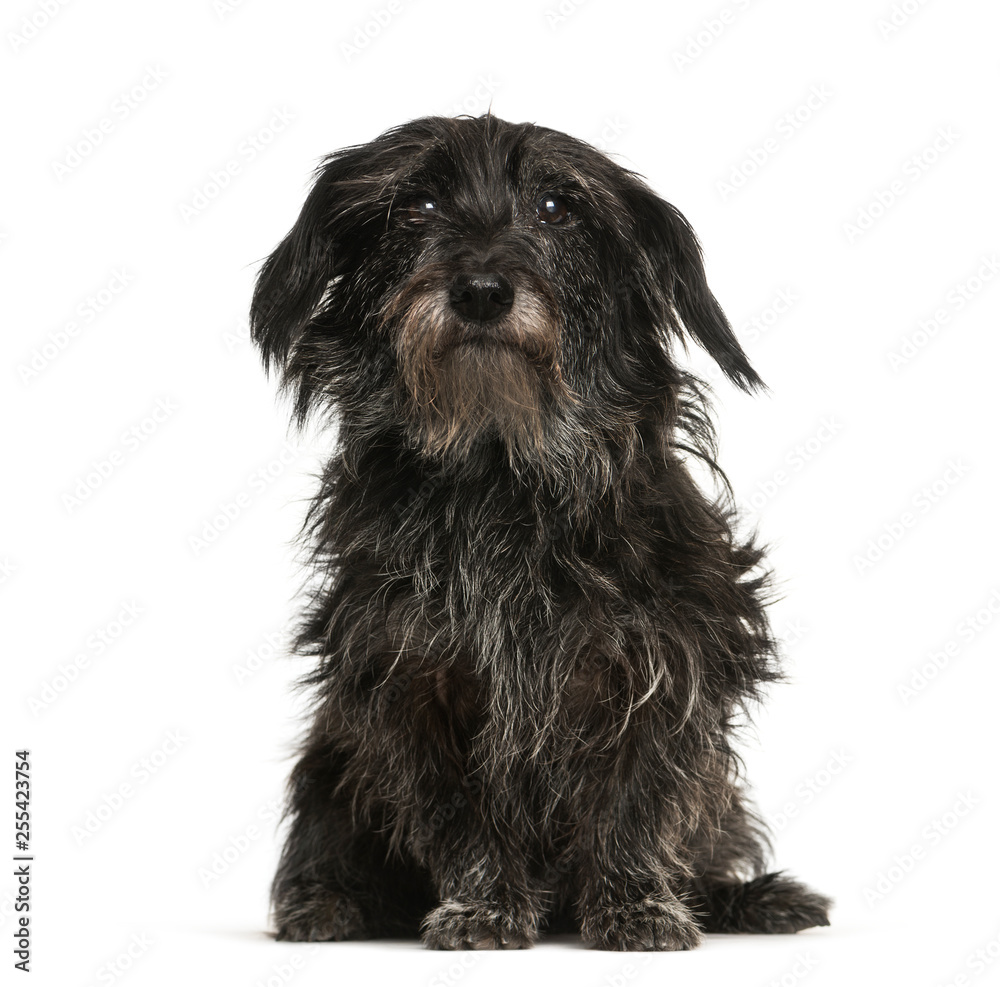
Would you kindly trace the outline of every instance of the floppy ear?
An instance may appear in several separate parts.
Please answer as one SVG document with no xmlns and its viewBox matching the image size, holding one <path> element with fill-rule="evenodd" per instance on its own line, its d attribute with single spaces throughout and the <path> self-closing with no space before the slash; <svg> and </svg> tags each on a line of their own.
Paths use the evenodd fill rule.
<svg viewBox="0 0 1000 987">
<path fill-rule="evenodd" d="M 295 342 L 312 317 L 333 274 L 332 254 L 324 232 L 326 190 L 321 182 L 322 175 L 313 186 L 294 226 L 266 260 L 257 278 L 250 311 L 251 338 L 261 349 L 265 367 L 269 370 L 274 363 L 283 366 Z"/>
<path fill-rule="evenodd" d="M 297 342 L 316 314 L 329 284 L 345 266 L 350 252 L 345 246 L 357 222 L 354 180 L 363 172 L 366 148 L 362 145 L 344 149 L 326 157 L 316 172 L 314 182 L 294 226 L 265 261 L 257 278 L 250 311 L 251 338 L 260 347 L 266 369 L 276 365 L 285 368 Z"/>
<path fill-rule="evenodd" d="M 708 287 L 700 245 L 693 229 L 678 209 L 643 187 L 636 215 L 640 237 L 644 238 L 646 250 L 653 263 L 655 276 L 660 277 L 674 315 L 674 329 L 686 329 L 716 361 L 731 380 L 745 391 L 765 388 L 764 383 L 751 366 L 718 302 Z"/>
</svg>

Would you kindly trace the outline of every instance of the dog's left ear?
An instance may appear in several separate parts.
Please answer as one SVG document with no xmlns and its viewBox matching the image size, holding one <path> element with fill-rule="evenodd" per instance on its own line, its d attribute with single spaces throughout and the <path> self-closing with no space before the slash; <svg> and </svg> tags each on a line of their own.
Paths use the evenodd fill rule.
<svg viewBox="0 0 1000 987">
<path fill-rule="evenodd" d="M 668 295 L 675 330 L 685 329 L 712 356 L 731 380 L 745 391 L 765 388 L 764 383 L 751 366 L 718 302 L 708 287 L 700 244 L 691 226 L 679 210 L 643 186 L 636 191 L 633 212 L 636 218 L 638 235 L 654 268 L 653 272 Z"/>
</svg>

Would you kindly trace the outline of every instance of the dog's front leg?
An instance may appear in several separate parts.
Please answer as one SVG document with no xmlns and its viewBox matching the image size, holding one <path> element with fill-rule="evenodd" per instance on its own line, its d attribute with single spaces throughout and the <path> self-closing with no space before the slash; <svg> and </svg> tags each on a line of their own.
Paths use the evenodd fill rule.
<svg viewBox="0 0 1000 987">
<path fill-rule="evenodd" d="M 519 835 L 489 816 L 472 819 L 472 811 L 458 811 L 435 835 L 427 860 L 440 897 L 440 904 L 425 916 L 421 928 L 423 942 L 431 949 L 509 949 L 529 947 L 536 940 L 543 911 L 541 893 L 531 887 L 526 868 L 527 854 L 521 851 Z"/>
<path fill-rule="evenodd" d="M 576 911 L 582 939 L 596 948 L 610 950 L 680 950 L 695 948 L 702 938 L 694 916 L 676 892 L 684 885 L 677 877 L 685 864 L 669 841 L 669 800 L 662 798 L 663 775 L 642 755 L 643 744 L 633 744 L 631 750 L 620 749 L 617 757 L 596 758 L 582 770 L 590 777 L 576 808 L 578 823 L 573 846 L 578 863 Z"/>
</svg>

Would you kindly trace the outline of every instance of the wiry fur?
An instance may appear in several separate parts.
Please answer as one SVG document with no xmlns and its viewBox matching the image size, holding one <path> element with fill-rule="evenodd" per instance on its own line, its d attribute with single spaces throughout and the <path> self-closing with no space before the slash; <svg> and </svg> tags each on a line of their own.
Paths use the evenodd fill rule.
<svg viewBox="0 0 1000 987">
<path fill-rule="evenodd" d="M 702 931 L 790 932 L 826 922 L 827 899 L 780 875 L 765 875 L 766 837 L 741 794 L 733 737 L 735 718 L 779 673 L 765 611 L 761 549 L 734 536 L 732 509 L 701 492 L 684 464 L 693 455 L 715 468 L 712 431 L 698 384 L 672 358 L 673 343 L 689 333 L 745 389 L 761 386 L 706 283 L 698 242 L 686 220 L 639 179 L 587 145 L 552 130 L 485 117 L 419 119 L 325 159 L 297 223 L 262 267 L 252 307 L 253 337 L 292 393 L 300 422 L 315 411 L 335 417 L 340 438 L 309 514 L 307 532 L 318 584 L 297 638 L 298 651 L 314 656 L 315 715 L 290 782 L 290 829 L 272 893 L 279 939 L 342 939 L 419 934 L 434 948 L 528 947 L 544 929 L 578 929 L 588 943 L 607 949 L 685 949 L 697 945 Z M 495 322 L 476 325 L 449 307 L 447 285 L 458 271 L 501 270 L 514 286 L 514 304 Z M 549 192 L 565 197 L 573 215 L 561 226 L 539 224 L 534 203 Z M 416 223 L 406 203 L 431 195 L 440 208 Z"/>
</svg>

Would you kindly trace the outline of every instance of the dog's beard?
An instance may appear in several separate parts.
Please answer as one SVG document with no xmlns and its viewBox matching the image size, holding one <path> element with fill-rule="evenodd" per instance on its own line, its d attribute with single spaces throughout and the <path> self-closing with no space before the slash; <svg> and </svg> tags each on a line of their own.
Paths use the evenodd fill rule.
<svg viewBox="0 0 1000 987">
<path fill-rule="evenodd" d="M 386 310 L 386 322 L 394 332 L 404 403 L 425 453 L 442 457 L 466 457 L 475 444 L 485 438 L 499 438 L 512 458 L 544 459 L 548 432 L 561 404 L 573 402 L 574 396 L 563 380 L 558 360 L 559 324 L 555 299 L 544 280 L 526 271 L 515 275 L 515 296 L 510 311 L 490 322 L 476 323 L 463 319 L 449 305 L 447 285 L 454 272 L 450 264 L 426 264 L 391 298 Z"/>
</svg>

